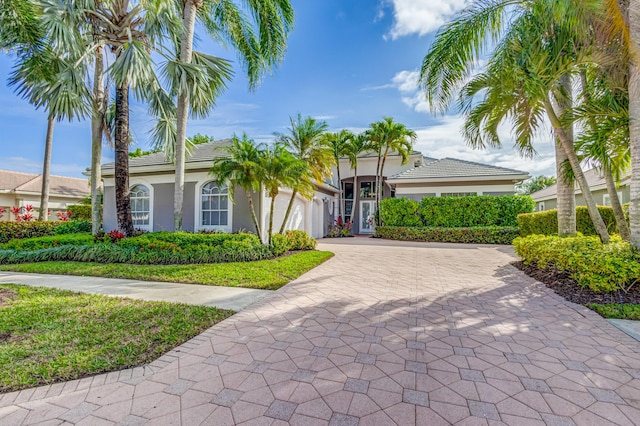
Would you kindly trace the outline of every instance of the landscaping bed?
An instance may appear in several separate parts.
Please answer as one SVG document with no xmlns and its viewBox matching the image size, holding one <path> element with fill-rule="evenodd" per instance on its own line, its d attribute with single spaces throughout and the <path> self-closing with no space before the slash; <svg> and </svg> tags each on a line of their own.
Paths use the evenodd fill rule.
<svg viewBox="0 0 640 426">
<path fill-rule="evenodd" d="M 503 244 L 507 245 L 511 244 L 514 239 L 519 236 L 519 231 L 517 227 L 499 227 L 495 226 L 489 227 L 439 228 L 415 227 L 388 226 L 378 226 L 375 230 L 375 236 L 379 238 L 406 241 L 433 242 L 460 243 L 487 244 Z"/>
<path fill-rule="evenodd" d="M 7 392 L 61 381 L 65 381 L 146 364 L 231 315 L 232 311 L 209 307 L 159 302 L 152 302 L 77 293 L 53 289 L 6 284 L 0 286 L 0 392 Z"/>
</svg>

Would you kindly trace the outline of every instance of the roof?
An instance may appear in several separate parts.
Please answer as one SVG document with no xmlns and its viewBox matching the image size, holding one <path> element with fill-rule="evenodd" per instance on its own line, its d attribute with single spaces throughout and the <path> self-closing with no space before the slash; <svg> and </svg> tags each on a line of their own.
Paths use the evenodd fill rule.
<svg viewBox="0 0 640 426">
<path fill-rule="evenodd" d="M 191 154 L 185 160 L 186 163 L 201 162 L 212 161 L 212 160 L 225 154 L 222 149 L 231 143 L 231 139 L 223 139 L 221 140 L 195 145 Z M 172 166 L 171 162 L 167 160 L 165 154 L 161 152 L 128 159 L 130 168 L 148 166 L 162 166 L 160 165 Z M 102 171 L 108 171 L 113 170 L 115 163 L 102 164 Z"/>
<path fill-rule="evenodd" d="M 591 169 L 584 172 L 585 177 L 589 186 L 592 190 L 606 188 L 606 182 L 598 169 Z M 557 183 L 533 193 L 529 195 L 536 201 L 541 201 L 557 198 Z M 623 182 L 630 178 L 630 172 L 625 172 L 620 180 Z M 581 194 L 581 191 L 576 182 L 576 192 Z"/>
<path fill-rule="evenodd" d="M 433 179 L 456 178 L 477 178 L 481 177 L 494 178 L 517 178 L 521 179 L 529 174 L 523 171 L 468 161 L 451 158 L 436 159 L 425 157 L 422 165 L 405 171 L 390 177 L 389 180 Z"/>
<path fill-rule="evenodd" d="M 42 174 L 35 174 L 0 170 L 0 191 L 14 193 L 40 193 L 42 185 Z M 78 197 L 84 197 L 90 193 L 89 185 L 86 179 L 75 178 L 62 176 L 51 175 L 49 179 L 50 187 L 50 195 Z"/>
</svg>

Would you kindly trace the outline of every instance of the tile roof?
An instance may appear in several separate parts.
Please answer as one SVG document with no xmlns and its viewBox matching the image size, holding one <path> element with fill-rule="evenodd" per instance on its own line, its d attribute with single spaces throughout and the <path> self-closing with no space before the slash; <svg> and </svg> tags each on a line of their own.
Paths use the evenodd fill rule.
<svg viewBox="0 0 640 426">
<path fill-rule="evenodd" d="M 220 157 L 223 153 L 222 148 L 228 146 L 232 139 L 222 139 L 222 140 L 196 145 L 193 150 L 190 156 L 187 157 L 186 162 L 188 163 L 192 162 L 211 161 L 215 158 Z M 139 157 L 129 158 L 129 168 L 135 167 L 165 165 L 171 165 L 171 162 L 166 159 L 164 153 L 155 153 Z M 103 171 L 114 170 L 114 162 L 102 165 Z"/>
<path fill-rule="evenodd" d="M 0 190 L 18 193 L 24 192 L 37 193 L 41 193 L 42 179 L 42 175 L 18 172 L 0 170 Z M 89 185 L 86 179 L 68 177 L 51 175 L 49 180 L 50 184 L 50 195 L 59 195 L 83 197 L 90 193 Z"/>
<path fill-rule="evenodd" d="M 495 166 L 462 160 L 452 158 L 436 159 L 424 157 L 424 162 L 421 166 L 410 169 L 390 177 L 390 179 L 396 180 L 413 179 L 449 178 L 454 177 L 487 177 L 518 176 L 527 175 L 528 173 L 523 171 Z"/>
</svg>

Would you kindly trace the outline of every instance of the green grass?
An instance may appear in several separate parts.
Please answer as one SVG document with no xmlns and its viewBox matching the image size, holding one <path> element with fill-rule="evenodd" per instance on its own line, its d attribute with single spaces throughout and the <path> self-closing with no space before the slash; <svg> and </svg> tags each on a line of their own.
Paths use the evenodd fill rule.
<svg viewBox="0 0 640 426">
<path fill-rule="evenodd" d="M 146 265 L 108 264 L 73 262 L 46 262 L 10 265 L 0 265 L 0 270 L 19 272 L 67 275 L 94 276 L 113 278 L 120 278 L 153 281 L 160 281 L 236 287 L 242 287 L 274 290 L 279 288 L 332 257 L 334 253 L 319 251 L 305 251 L 275 259 L 250 262 L 186 265 Z"/>
<path fill-rule="evenodd" d="M 640 320 L 640 305 L 636 304 L 618 304 L 612 303 L 610 304 L 588 304 L 587 306 L 605 318 L 617 319 Z"/>
<path fill-rule="evenodd" d="M 52 289 L 8 284 L 0 285 L 0 393 L 127 368 L 147 363 L 229 316 L 232 312 L 209 307 L 142 301 L 76 293 Z"/>
</svg>

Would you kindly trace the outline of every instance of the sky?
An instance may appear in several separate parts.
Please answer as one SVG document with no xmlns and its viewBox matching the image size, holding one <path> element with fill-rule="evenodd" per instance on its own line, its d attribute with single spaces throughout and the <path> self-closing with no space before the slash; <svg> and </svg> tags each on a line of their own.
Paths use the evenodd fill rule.
<svg viewBox="0 0 640 426">
<path fill-rule="evenodd" d="M 554 149 L 550 130 L 542 131 L 535 143 L 538 154 L 534 159 L 522 159 L 514 148 L 508 125 L 501 129 L 503 149 L 481 151 L 469 148 L 460 134 L 465 119 L 455 110 L 437 115 L 431 114 L 423 94 L 418 89 L 419 67 L 438 29 L 470 0 L 291 0 L 296 13 L 295 27 L 290 36 L 284 61 L 271 75 L 267 75 L 258 89 L 250 93 L 245 74 L 234 53 L 201 37 L 195 49 L 234 61 L 235 76 L 218 100 L 215 110 L 205 119 L 189 120 L 187 135 L 202 133 L 221 140 L 243 132 L 260 143 L 274 141 L 273 133 L 286 133 L 290 117 L 299 114 L 327 121 L 332 132 L 345 128 L 358 132 L 364 130 L 372 123 L 388 116 L 414 130 L 418 136 L 415 148 L 426 156 L 438 158 L 450 157 L 527 171 L 532 175 L 554 175 Z M 0 57 L 0 130 L 0 169 L 41 173 L 46 129 L 46 115 L 18 97 L 5 83 L 15 58 L 5 55 Z M 90 120 L 79 122 L 59 122 L 55 127 L 52 160 L 52 174 L 80 177 L 90 162 Z M 144 105 L 132 100 L 130 120 L 136 148 L 150 149 L 148 131 L 153 125 Z M 103 152 L 104 163 L 113 160 L 113 151 L 106 146 Z"/>
</svg>

